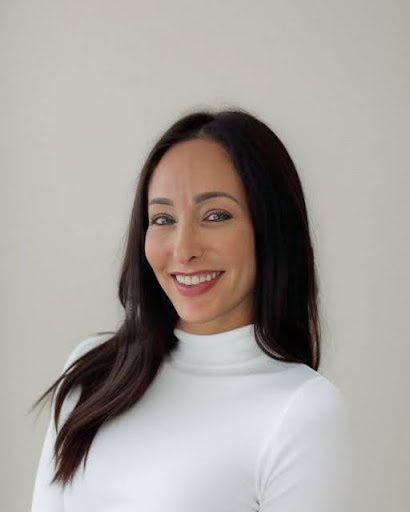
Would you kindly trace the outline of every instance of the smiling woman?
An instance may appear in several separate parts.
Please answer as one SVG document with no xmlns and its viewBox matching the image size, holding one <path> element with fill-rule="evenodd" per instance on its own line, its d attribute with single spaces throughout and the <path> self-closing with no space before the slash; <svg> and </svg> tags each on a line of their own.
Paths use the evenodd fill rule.
<svg viewBox="0 0 410 512">
<path fill-rule="evenodd" d="M 228 155 L 222 146 L 210 140 L 200 138 L 176 144 L 162 157 L 149 181 L 148 188 L 148 204 L 150 221 L 145 240 L 145 252 L 147 260 L 164 292 L 172 303 L 179 317 L 177 327 L 193 333 L 206 334 L 230 330 L 234 327 L 251 323 L 252 299 L 255 277 L 255 263 L 253 227 L 244 187 Z M 206 284 L 198 284 L 190 280 L 179 286 L 171 274 L 176 273 L 196 275 L 196 280 L 207 280 Z M 211 272 L 224 272 L 212 280 Z M 163 218 L 168 221 L 157 225 L 159 218 Z M 195 288 L 185 289 L 195 283 Z M 172 198 L 164 198 L 166 194 Z"/>
<path fill-rule="evenodd" d="M 316 270 L 302 185 L 294 165 L 282 142 L 266 124 L 244 110 L 228 110 L 219 112 L 195 112 L 176 121 L 155 144 L 141 171 L 129 223 L 127 243 L 119 283 L 119 297 L 125 312 L 121 326 L 114 333 L 99 333 L 82 340 L 69 356 L 62 374 L 34 405 L 52 393 L 52 412 L 40 459 L 33 493 L 32 512 L 144 511 L 149 512 L 257 512 L 340 512 L 350 510 L 350 429 L 347 405 L 341 392 L 320 373 L 320 332 Z"/>
</svg>

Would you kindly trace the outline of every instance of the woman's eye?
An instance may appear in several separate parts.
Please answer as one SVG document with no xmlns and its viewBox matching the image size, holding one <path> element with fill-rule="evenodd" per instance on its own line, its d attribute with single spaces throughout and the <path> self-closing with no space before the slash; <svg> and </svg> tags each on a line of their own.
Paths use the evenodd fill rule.
<svg viewBox="0 0 410 512">
<path fill-rule="evenodd" d="M 219 222 L 231 218 L 231 215 L 226 212 L 222 211 L 214 211 L 209 214 L 208 214 L 207 218 L 214 216 L 215 216 L 221 220 L 211 221 L 212 222 Z M 158 219 L 170 219 L 170 217 L 165 215 L 159 215 L 150 220 L 150 225 L 157 225 L 159 226 L 168 224 L 166 222 L 162 222 L 158 223 Z"/>
<path fill-rule="evenodd" d="M 214 211 L 209 214 L 208 217 L 215 215 L 220 219 L 222 220 L 226 220 L 232 217 L 231 216 L 231 215 L 223 211 Z M 216 221 L 219 222 L 221 221 Z"/>
<path fill-rule="evenodd" d="M 163 223 L 159 223 L 159 224 L 156 222 L 157 220 L 163 218 L 168 218 L 162 215 L 159 216 L 158 216 L 152 219 L 151 220 L 149 224 L 152 225 L 163 225 Z"/>
</svg>

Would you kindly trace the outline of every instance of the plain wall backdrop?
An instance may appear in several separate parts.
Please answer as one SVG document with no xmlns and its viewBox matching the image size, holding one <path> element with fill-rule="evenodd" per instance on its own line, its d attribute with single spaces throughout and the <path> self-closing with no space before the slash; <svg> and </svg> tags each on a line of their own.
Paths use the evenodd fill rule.
<svg viewBox="0 0 410 512">
<path fill-rule="evenodd" d="M 283 141 L 295 163 L 304 185 L 318 264 L 323 328 L 323 358 L 320 370 L 346 394 L 352 411 L 354 452 L 354 511 L 403 512 L 409 510 L 409 414 L 408 401 L 409 331 L 408 140 L 410 73 L 409 3 L 404 0 L 230 1 L 190 1 L 4 0 L 0 3 L 1 193 L 1 339 L 0 509 L 9 512 L 29 511 L 37 466 L 50 409 L 44 408 L 40 415 L 26 413 L 37 397 L 56 379 L 71 349 L 92 332 L 115 329 L 123 315 L 117 295 L 120 257 L 139 170 L 153 143 L 175 119 L 193 109 L 245 108 L 265 121 Z"/>
</svg>

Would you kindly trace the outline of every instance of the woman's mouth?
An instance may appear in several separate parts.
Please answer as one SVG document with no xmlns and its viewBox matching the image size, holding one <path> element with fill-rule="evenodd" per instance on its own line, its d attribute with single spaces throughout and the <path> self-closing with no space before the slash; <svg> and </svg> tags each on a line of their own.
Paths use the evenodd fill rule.
<svg viewBox="0 0 410 512">
<path fill-rule="evenodd" d="M 189 297 L 200 295 L 206 292 L 212 288 L 220 279 L 225 271 L 220 271 L 217 275 L 210 280 L 194 284 L 185 284 L 181 282 L 178 282 L 176 277 L 174 274 L 172 277 L 177 288 L 180 293 L 184 296 L 191 296 Z"/>
</svg>

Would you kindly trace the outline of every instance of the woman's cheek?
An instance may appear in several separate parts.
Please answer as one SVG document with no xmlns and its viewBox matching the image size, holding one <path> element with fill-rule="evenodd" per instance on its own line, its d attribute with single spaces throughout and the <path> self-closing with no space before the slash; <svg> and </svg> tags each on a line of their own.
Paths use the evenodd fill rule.
<svg viewBox="0 0 410 512">
<path fill-rule="evenodd" d="M 165 259 L 166 237 L 158 232 L 152 232 L 148 231 L 146 235 L 145 242 L 145 252 L 146 258 L 150 264 L 154 268 L 161 266 L 161 262 Z"/>
<path fill-rule="evenodd" d="M 157 252 L 155 248 L 157 244 L 155 242 L 155 238 L 154 240 L 150 233 L 146 235 L 145 244 L 145 254 L 146 258 L 152 267 L 155 265 L 156 253 Z"/>
</svg>

